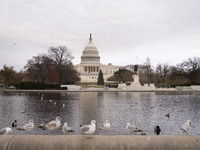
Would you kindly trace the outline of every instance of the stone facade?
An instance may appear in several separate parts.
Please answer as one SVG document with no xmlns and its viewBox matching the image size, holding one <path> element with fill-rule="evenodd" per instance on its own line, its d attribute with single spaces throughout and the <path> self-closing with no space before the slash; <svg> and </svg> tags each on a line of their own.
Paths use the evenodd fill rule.
<svg viewBox="0 0 200 150">
<path fill-rule="evenodd" d="M 135 66 L 137 66 L 138 70 L 137 72 L 139 75 L 139 72 L 144 72 L 145 68 L 145 66 L 144 65 L 134 65 L 120 66 L 115 66 L 111 64 L 106 65 L 102 64 L 101 65 L 99 53 L 96 46 L 93 43 L 92 39 L 92 35 L 90 34 L 89 42 L 84 48 L 81 58 L 81 63 L 77 65 L 75 65 L 75 69 L 78 71 L 80 79 L 80 83 L 97 83 L 98 76 L 100 69 L 102 70 L 104 78 L 104 82 L 107 83 L 108 83 L 107 79 L 114 75 L 114 73 L 120 69 L 126 69 L 131 71 L 134 72 L 134 70 Z"/>
<path fill-rule="evenodd" d="M 75 65 L 75 68 L 78 72 L 80 76 L 80 83 L 97 83 L 98 76 L 100 69 L 102 70 L 104 78 L 104 81 L 105 83 L 109 81 L 106 80 L 111 77 L 114 73 L 115 72 L 119 70 L 119 66 L 114 66 L 110 64 L 109 65 L 105 65 L 100 63 L 100 58 L 99 53 L 95 45 L 93 44 L 92 39 L 92 35 L 90 34 L 89 42 L 85 47 L 82 53 L 81 59 L 81 63 L 77 65 Z"/>
</svg>

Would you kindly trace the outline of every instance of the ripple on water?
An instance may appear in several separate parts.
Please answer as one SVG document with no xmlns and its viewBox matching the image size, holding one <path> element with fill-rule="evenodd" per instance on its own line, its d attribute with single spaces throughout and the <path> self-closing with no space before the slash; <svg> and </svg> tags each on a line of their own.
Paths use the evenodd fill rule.
<svg viewBox="0 0 200 150">
<path fill-rule="evenodd" d="M 161 134 L 165 134 L 178 135 L 182 134 L 180 128 L 185 121 L 190 119 L 192 122 L 192 129 L 190 134 L 195 135 L 200 135 L 200 113 L 199 109 L 200 105 L 200 94 L 196 93 L 161 92 L 157 93 L 153 92 L 52 92 L 54 93 L 48 92 L 43 93 L 35 92 L 4 92 L 0 91 L 0 128 L 10 126 L 14 120 L 18 120 L 18 125 L 21 126 L 28 122 L 28 120 L 33 119 L 36 127 L 37 126 L 43 123 L 47 123 L 54 119 L 57 115 L 62 117 L 62 126 L 65 121 L 76 131 L 72 134 L 81 134 L 80 129 L 80 124 L 89 124 L 92 119 L 97 120 L 97 132 L 94 134 L 103 134 L 99 129 L 105 120 L 111 120 L 111 129 L 109 133 L 114 135 L 123 134 L 130 134 L 125 128 L 127 122 L 134 124 L 143 130 L 147 134 L 154 134 L 153 131 L 155 125 L 159 125 L 161 129 Z M 33 134 L 49 134 L 49 132 L 35 127 L 31 132 Z M 13 130 L 13 134 L 23 134 L 25 133 Z M 61 128 L 55 134 L 63 134 Z M 170 113 L 170 117 L 166 117 L 166 113 Z M 41 95 L 43 98 L 41 101 Z"/>
</svg>

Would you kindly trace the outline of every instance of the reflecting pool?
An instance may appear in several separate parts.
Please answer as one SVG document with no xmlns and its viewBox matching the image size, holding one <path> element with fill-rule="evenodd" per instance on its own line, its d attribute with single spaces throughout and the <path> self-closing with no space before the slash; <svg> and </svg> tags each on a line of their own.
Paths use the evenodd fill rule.
<svg viewBox="0 0 200 150">
<path fill-rule="evenodd" d="M 154 132 L 154 126 L 159 125 L 162 131 L 161 132 L 162 135 L 182 135 L 182 131 L 180 129 L 183 123 L 188 120 L 192 120 L 192 128 L 190 135 L 200 135 L 200 93 L 190 92 L 66 92 L 26 92 L 0 91 L 0 128 L 10 126 L 14 120 L 18 120 L 18 128 L 28 122 L 28 120 L 33 119 L 35 124 L 34 128 L 31 132 L 31 134 L 50 134 L 49 131 L 39 129 L 36 127 L 42 123 L 47 123 L 59 116 L 62 118 L 62 123 L 67 122 L 75 132 L 71 134 L 81 134 L 80 128 L 80 124 L 89 124 L 91 120 L 97 120 L 97 130 L 94 134 L 105 134 L 99 129 L 105 120 L 111 120 L 111 129 L 109 134 L 114 135 L 125 135 L 130 133 L 125 129 L 126 123 L 135 124 L 138 128 L 142 129 L 144 133 L 152 135 Z M 24 132 L 13 129 L 13 134 L 25 134 Z M 61 128 L 55 134 L 63 134 Z M 165 116 L 170 112 L 170 117 Z"/>
</svg>

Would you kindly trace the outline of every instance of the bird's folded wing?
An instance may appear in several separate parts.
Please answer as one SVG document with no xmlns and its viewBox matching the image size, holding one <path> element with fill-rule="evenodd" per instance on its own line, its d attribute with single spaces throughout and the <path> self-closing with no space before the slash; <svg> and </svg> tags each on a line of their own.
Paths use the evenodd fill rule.
<svg viewBox="0 0 200 150">
<path fill-rule="evenodd" d="M 6 128 L 4 128 L 0 130 L 0 135 L 4 135 L 2 134 L 6 133 Z"/>
<path fill-rule="evenodd" d="M 67 127 L 66 131 L 69 132 L 75 132 L 69 127 Z"/>
<path fill-rule="evenodd" d="M 89 130 L 90 129 L 90 125 L 85 125 L 81 127 L 81 130 L 84 132 Z"/>
<path fill-rule="evenodd" d="M 57 124 L 56 121 L 52 121 L 48 123 L 48 127 L 56 127 Z"/>
<path fill-rule="evenodd" d="M 31 123 L 28 123 L 26 124 L 21 128 L 25 129 L 32 128 L 33 127 Z"/>
<path fill-rule="evenodd" d="M 129 131 L 130 130 L 133 130 L 137 127 L 133 125 L 129 125 L 131 126 L 128 126 Z"/>
</svg>

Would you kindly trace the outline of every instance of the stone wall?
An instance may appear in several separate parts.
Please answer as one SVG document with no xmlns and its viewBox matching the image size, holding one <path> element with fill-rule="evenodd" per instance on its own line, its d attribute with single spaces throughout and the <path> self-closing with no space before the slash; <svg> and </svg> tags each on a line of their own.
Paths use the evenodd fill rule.
<svg viewBox="0 0 200 150">
<path fill-rule="evenodd" d="M 200 85 L 193 85 L 190 87 L 194 90 L 200 91 Z"/>
<path fill-rule="evenodd" d="M 189 150 L 200 150 L 200 136 L 155 136 L 157 135 L 152 136 L 146 135 L 142 136 L 136 135 L 120 135 L 116 136 L 106 135 L 94 135 L 90 136 L 80 135 L 4 135 L 0 137 L 0 150 Z"/>
<path fill-rule="evenodd" d="M 80 86 L 72 85 L 61 85 L 61 87 L 67 87 L 67 90 L 80 90 L 82 88 Z"/>
</svg>

